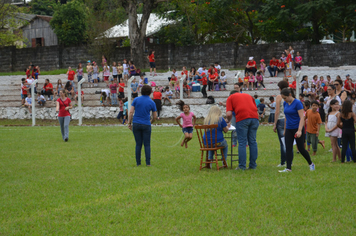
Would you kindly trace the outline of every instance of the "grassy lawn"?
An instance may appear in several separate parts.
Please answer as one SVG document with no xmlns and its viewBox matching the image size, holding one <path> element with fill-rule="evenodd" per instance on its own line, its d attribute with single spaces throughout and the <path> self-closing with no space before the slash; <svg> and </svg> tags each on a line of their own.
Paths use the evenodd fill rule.
<svg viewBox="0 0 356 236">
<path fill-rule="evenodd" d="M 277 136 L 270 127 L 261 126 L 258 131 L 259 158 L 257 170 L 237 171 L 226 168 L 217 173 L 216 169 L 199 171 L 200 154 L 195 132 L 188 149 L 175 145 L 183 135 L 178 127 L 152 127 L 152 167 L 135 167 L 133 134 L 125 127 L 87 127 L 71 126 L 69 142 L 65 143 L 61 138 L 59 127 L 48 127 L 0 127 L 0 235 L 355 235 L 356 231 L 355 217 L 356 207 L 354 196 L 356 188 L 356 164 L 331 163 L 330 142 L 321 134 L 321 138 L 328 141 L 325 151 L 319 146 L 317 157 L 312 158 L 316 166 L 316 172 L 310 172 L 308 164 L 300 155 L 295 155 L 292 173 L 278 173 L 279 151 Z"/>
</svg>

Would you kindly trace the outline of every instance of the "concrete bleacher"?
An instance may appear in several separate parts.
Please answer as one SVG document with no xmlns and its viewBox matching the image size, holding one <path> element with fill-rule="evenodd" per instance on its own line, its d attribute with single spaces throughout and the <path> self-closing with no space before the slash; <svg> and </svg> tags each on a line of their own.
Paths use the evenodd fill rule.
<svg viewBox="0 0 356 236">
<path fill-rule="evenodd" d="M 2 76 L 0 79 L 0 107 L 21 107 L 20 90 L 20 80 L 25 76 Z M 311 81 L 313 75 L 323 76 L 330 75 L 333 80 L 339 75 L 344 79 L 346 74 L 350 74 L 352 79 L 356 72 L 356 66 L 347 66 L 335 68 L 323 67 L 311 67 L 304 66 L 300 76 L 307 75 Z M 268 102 L 268 98 L 271 96 L 275 96 L 280 93 L 276 84 L 283 78 L 283 72 L 277 77 L 265 77 L 264 82 L 266 90 L 261 89 L 257 90 L 246 90 L 242 91 L 251 95 L 257 94 L 260 98 L 263 97 Z M 94 92 L 106 88 L 106 84 L 104 82 L 100 82 L 97 87 L 88 87 L 88 83 L 86 81 L 83 85 L 83 90 L 85 94 L 84 107 L 97 107 L 101 106 L 99 101 L 100 95 Z M 228 83 L 226 87 L 226 91 L 207 91 L 208 95 L 214 96 L 216 102 L 225 101 L 233 87 L 233 83 L 235 79 L 235 75 L 240 71 L 223 69 L 221 70 L 226 72 Z M 187 104 L 194 105 L 201 105 L 206 103 L 206 98 L 203 98 L 201 92 L 192 92 L 190 98 L 184 98 L 184 100 Z M 65 82 L 67 81 L 67 77 L 64 73 L 60 75 L 39 76 L 39 81 L 38 88 L 42 88 L 46 78 L 48 78 L 55 88 L 58 78 Z M 148 74 L 149 81 L 154 81 L 159 86 L 168 86 L 168 78 L 171 73 L 169 72 L 165 73 L 160 73 L 156 76 L 153 77 Z M 44 107 L 51 107 L 55 106 L 55 102 L 48 101 Z M 173 105 L 180 99 L 179 98 L 171 100 Z M 125 96 L 129 96 L 129 90 L 125 88 Z M 241 71 L 240 77 L 243 77 L 243 71 Z M 292 82 L 293 78 L 289 78 L 289 81 Z M 292 75 L 297 74 L 293 70 Z M 84 79 L 88 78 L 85 74 Z"/>
</svg>

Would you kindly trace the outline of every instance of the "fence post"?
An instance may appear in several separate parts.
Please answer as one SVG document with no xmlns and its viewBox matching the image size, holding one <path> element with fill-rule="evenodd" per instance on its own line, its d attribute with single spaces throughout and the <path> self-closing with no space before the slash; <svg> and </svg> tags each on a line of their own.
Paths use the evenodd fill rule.
<svg viewBox="0 0 356 236">
<path fill-rule="evenodd" d="M 35 105 L 36 107 L 35 96 L 36 96 L 34 92 L 34 87 L 38 82 L 37 78 L 36 81 L 35 79 L 31 85 L 31 92 L 32 98 L 31 96 L 32 112 L 32 126 L 35 126 L 36 122 L 36 114 L 36 110 Z"/>
<path fill-rule="evenodd" d="M 183 100 L 183 81 L 184 81 L 186 77 L 185 73 L 180 79 L 180 100 Z"/>
<path fill-rule="evenodd" d="M 236 84 L 234 83 L 238 83 L 238 79 L 241 73 L 240 71 L 235 75 L 234 82 L 232 83 Z"/>
<path fill-rule="evenodd" d="M 296 98 L 299 99 L 299 83 L 300 79 L 301 71 L 298 72 L 296 78 L 297 76 L 296 87 Z"/>
<path fill-rule="evenodd" d="M 82 106 L 81 91 L 82 87 L 81 89 L 82 82 L 83 84 L 85 80 L 83 77 L 78 83 L 78 104 L 79 102 L 78 106 L 79 118 L 78 116 L 79 122 L 79 124 L 77 125 L 81 126 L 82 124 Z"/>
</svg>

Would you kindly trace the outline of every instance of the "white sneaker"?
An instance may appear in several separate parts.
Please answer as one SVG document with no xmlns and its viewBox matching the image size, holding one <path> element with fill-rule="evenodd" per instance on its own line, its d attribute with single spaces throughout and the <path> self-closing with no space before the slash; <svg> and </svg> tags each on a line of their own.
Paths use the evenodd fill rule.
<svg viewBox="0 0 356 236">
<path fill-rule="evenodd" d="M 332 148 L 327 152 L 332 152 L 333 151 Z"/>
<path fill-rule="evenodd" d="M 283 170 L 279 170 L 280 173 L 287 172 L 291 172 L 292 170 L 286 168 Z"/>
<path fill-rule="evenodd" d="M 276 166 L 279 167 L 285 167 L 286 165 L 287 164 L 282 164 L 284 165 L 280 164 Z"/>
<path fill-rule="evenodd" d="M 313 162 L 310 166 L 310 171 L 315 171 L 315 164 Z"/>
</svg>

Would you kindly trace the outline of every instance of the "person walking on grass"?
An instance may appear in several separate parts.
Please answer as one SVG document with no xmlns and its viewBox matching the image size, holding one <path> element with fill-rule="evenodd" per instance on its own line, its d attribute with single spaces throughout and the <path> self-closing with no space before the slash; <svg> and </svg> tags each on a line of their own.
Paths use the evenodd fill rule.
<svg viewBox="0 0 356 236">
<path fill-rule="evenodd" d="M 299 151 L 308 163 L 311 171 L 315 171 L 315 166 L 310 157 L 309 153 L 305 150 L 304 143 L 305 138 L 304 131 L 304 111 L 302 102 L 295 98 L 293 90 L 289 88 L 284 88 L 281 92 L 281 96 L 284 100 L 284 105 L 283 103 L 284 108 L 285 120 L 284 132 L 286 149 L 286 155 L 287 167 L 283 170 L 278 171 L 281 172 L 292 172 L 293 150 L 293 144 L 295 138 L 297 145 Z"/>
<path fill-rule="evenodd" d="M 150 166 L 151 154 L 150 139 L 151 141 L 151 124 L 155 121 L 157 116 L 156 105 L 149 96 L 152 92 L 152 88 L 148 85 L 143 85 L 141 92 L 142 96 L 138 97 L 134 99 L 129 113 L 128 124 L 128 128 L 133 131 L 135 139 L 136 145 L 136 152 L 135 150 L 136 157 L 136 162 L 137 166 L 141 166 L 141 155 L 142 145 L 144 145 L 145 151 L 146 162 L 146 166 Z M 149 117 L 152 111 L 152 119 Z"/>
<path fill-rule="evenodd" d="M 341 159 L 341 163 L 345 163 L 345 157 L 347 149 L 349 145 L 352 152 L 352 156 L 354 157 L 354 161 L 356 160 L 355 139 L 355 129 L 354 124 L 356 121 L 356 116 L 352 111 L 352 103 L 350 100 L 346 100 L 342 103 L 342 107 L 340 115 L 338 116 L 338 120 L 337 124 L 340 129 L 342 129 L 342 146 Z"/>
<path fill-rule="evenodd" d="M 313 152 L 313 156 L 315 156 L 316 155 L 318 143 L 320 143 L 325 149 L 325 141 L 321 140 L 318 139 L 319 135 L 320 127 L 322 122 L 321 119 L 319 112 L 317 111 L 319 107 L 319 102 L 317 101 L 312 101 L 311 104 L 311 109 L 307 109 L 305 116 L 305 120 L 308 120 L 307 125 L 306 132 L 307 130 L 307 142 L 312 144 Z"/>
<path fill-rule="evenodd" d="M 65 142 L 67 142 L 69 138 L 69 127 L 70 119 L 71 113 L 70 115 L 69 109 L 72 109 L 72 103 L 68 96 L 67 92 L 64 90 L 60 90 L 59 95 L 61 96 L 57 99 L 56 104 L 56 111 L 58 114 L 58 119 L 60 126 L 61 130 L 62 138 Z"/>
<path fill-rule="evenodd" d="M 176 121 L 181 128 L 185 136 L 181 144 L 182 148 L 185 144 L 185 148 L 189 148 L 188 147 L 187 143 L 192 139 L 193 129 L 193 128 L 195 125 L 196 121 L 196 117 L 193 112 L 190 112 L 190 107 L 189 105 L 184 103 L 184 101 L 180 100 L 175 104 L 177 104 L 180 110 L 184 112 L 177 117 L 176 116 Z M 181 125 L 180 120 L 181 118 L 183 122 Z M 192 120 L 193 118 L 193 122 Z"/>
</svg>

